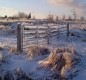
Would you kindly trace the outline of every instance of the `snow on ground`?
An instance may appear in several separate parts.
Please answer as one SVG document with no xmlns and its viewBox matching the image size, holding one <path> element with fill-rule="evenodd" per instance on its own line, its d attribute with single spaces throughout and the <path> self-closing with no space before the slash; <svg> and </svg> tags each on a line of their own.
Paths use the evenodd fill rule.
<svg viewBox="0 0 86 80">
<path fill-rule="evenodd" d="M 42 77 L 43 80 L 47 80 L 45 78 L 49 76 L 51 75 L 49 74 L 51 74 L 49 70 L 44 68 L 41 68 L 38 62 L 46 58 L 47 54 L 46 56 L 40 56 L 36 58 L 32 59 L 34 60 L 29 60 L 26 54 L 21 54 L 17 55 L 13 53 L 10 53 L 9 51 L 9 47 L 13 47 L 16 46 L 17 40 L 15 35 L 9 35 L 9 33 L 6 37 L 6 35 L 2 35 L 4 34 L 4 31 L 0 31 L 2 34 L 1 36 L 0 34 L 0 46 L 1 46 L 5 49 L 1 50 L 0 50 L 7 59 L 7 63 L 6 64 L 2 64 L 0 67 L 0 69 L 3 69 L 5 71 L 14 71 L 16 69 L 21 68 L 26 74 L 31 76 L 34 80 L 35 79 L 41 80 Z M 59 38 L 55 38 L 54 42 L 49 45 L 45 45 L 51 49 L 53 49 L 59 46 L 60 47 L 70 46 L 71 45 L 75 47 L 77 51 L 81 56 L 81 61 L 78 65 L 77 67 L 78 71 L 77 75 L 71 80 L 83 80 L 81 79 L 85 80 L 86 76 L 86 31 L 81 30 L 83 29 L 74 30 L 76 29 L 71 29 L 71 31 L 70 31 L 72 35 L 71 34 L 69 38 L 68 38 L 64 36 L 63 36 L 58 39 Z"/>
</svg>

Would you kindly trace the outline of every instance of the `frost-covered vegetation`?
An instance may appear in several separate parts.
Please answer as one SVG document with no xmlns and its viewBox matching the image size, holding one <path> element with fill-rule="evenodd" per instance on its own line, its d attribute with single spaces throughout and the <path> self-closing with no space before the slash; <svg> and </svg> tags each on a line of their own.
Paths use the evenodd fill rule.
<svg viewBox="0 0 86 80">
<path fill-rule="evenodd" d="M 62 80 L 65 79 L 70 78 L 71 75 L 74 75 L 74 72 L 71 70 L 73 69 L 75 65 L 77 65 L 78 62 L 80 62 L 80 57 L 76 51 L 76 49 L 75 51 L 72 47 L 70 48 L 57 48 L 53 51 L 51 52 L 48 58 L 44 59 L 44 60 L 39 62 L 40 65 L 45 67 L 46 68 L 50 68 L 51 72 L 52 70 L 52 75 L 58 75 L 57 79 L 56 77 L 51 78 L 54 79 Z"/>
<path fill-rule="evenodd" d="M 47 55 L 45 54 L 50 54 L 50 50 L 46 47 L 42 46 L 32 45 L 28 47 L 28 54 L 27 55 L 29 59 L 32 59 L 38 56 Z"/>
<path fill-rule="evenodd" d="M 82 77 L 86 78 L 86 76 L 83 75 L 86 74 L 86 63 L 85 65 L 86 57 L 86 30 L 85 23 L 82 27 L 79 25 L 74 26 L 70 26 L 70 34 L 68 38 L 67 39 L 63 33 L 62 37 L 61 34 L 59 40 L 58 37 L 54 39 L 54 42 L 49 45 L 45 44 L 41 45 L 40 44 L 34 45 L 36 44 L 30 45 L 28 45 L 28 47 L 23 53 L 17 54 L 17 47 L 16 42 L 17 44 L 16 32 L 16 28 L 13 28 L 12 25 L 1 25 L 0 28 L 0 79 L 3 80 L 79 80 L 80 76 L 82 79 Z M 16 27 L 16 25 L 13 24 L 14 27 Z M 81 76 L 79 75 L 82 74 Z"/>
</svg>

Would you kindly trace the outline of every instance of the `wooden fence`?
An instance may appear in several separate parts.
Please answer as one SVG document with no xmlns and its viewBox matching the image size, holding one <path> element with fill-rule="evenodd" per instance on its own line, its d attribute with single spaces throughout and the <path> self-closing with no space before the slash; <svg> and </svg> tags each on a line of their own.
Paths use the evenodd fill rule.
<svg viewBox="0 0 86 80">
<path fill-rule="evenodd" d="M 51 44 L 51 40 L 54 36 L 54 38 L 59 38 L 61 33 L 65 32 L 67 32 L 63 34 L 67 34 L 65 35 L 69 37 L 69 22 L 68 24 L 62 25 L 57 24 L 51 25 L 45 24 L 47 25 L 29 25 L 31 24 L 27 25 L 18 24 L 17 29 L 17 51 L 21 53 L 22 51 L 23 53 L 23 49 L 25 49 L 29 46 L 27 45 L 33 44 L 37 44 L 38 45 L 43 43 L 44 44 L 49 44 L 47 45 Z"/>
</svg>

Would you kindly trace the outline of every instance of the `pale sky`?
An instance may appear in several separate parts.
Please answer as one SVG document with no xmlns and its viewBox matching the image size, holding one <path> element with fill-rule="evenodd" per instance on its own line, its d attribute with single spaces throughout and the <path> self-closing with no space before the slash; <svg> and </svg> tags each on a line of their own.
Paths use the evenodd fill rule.
<svg viewBox="0 0 86 80">
<path fill-rule="evenodd" d="M 8 16 L 12 15 L 17 14 L 18 11 L 22 11 L 28 13 L 29 15 L 30 11 L 34 17 L 35 16 L 39 18 L 43 17 L 42 18 L 46 17 L 49 13 L 50 13 L 54 15 L 56 15 L 61 16 L 65 14 L 67 16 L 72 15 L 72 9 L 75 8 L 77 12 L 78 15 L 85 15 L 86 13 L 86 8 L 85 10 L 86 6 L 86 0 L 0 0 L 0 16 L 8 15 Z"/>
</svg>

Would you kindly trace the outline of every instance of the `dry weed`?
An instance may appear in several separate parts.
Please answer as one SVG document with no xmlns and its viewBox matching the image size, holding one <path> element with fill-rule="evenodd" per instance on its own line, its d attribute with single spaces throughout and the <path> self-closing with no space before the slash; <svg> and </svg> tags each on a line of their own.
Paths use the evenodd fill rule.
<svg viewBox="0 0 86 80">
<path fill-rule="evenodd" d="M 28 57 L 31 59 L 38 56 L 43 55 L 49 54 L 50 53 L 49 49 L 43 46 L 40 46 L 32 45 L 28 47 Z"/>
<path fill-rule="evenodd" d="M 17 52 L 17 48 L 15 47 L 10 47 L 9 50 L 10 53 L 16 53 Z"/>
<path fill-rule="evenodd" d="M 47 56 L 49 57 L 39 63 L 40 64 L 43 66 L 48 67 L 50 67 L 53 72 L 57 74 L 57 73 L 61 76 L 59 77 L 63 77 L 67 76 L 67 74 L 73 67 L 74 64 L 75 66 L 74 62 L 77 62 L 79 57 L 78 57 L 76 53 L 77 53 L 74 47 L 67 47 L 69 48 L 65 47 L 67 48 L 58 48 L 51 52 L 49 56 Z"/>
</svg>

